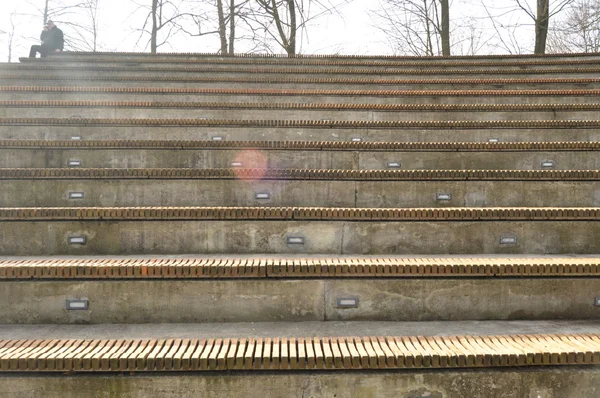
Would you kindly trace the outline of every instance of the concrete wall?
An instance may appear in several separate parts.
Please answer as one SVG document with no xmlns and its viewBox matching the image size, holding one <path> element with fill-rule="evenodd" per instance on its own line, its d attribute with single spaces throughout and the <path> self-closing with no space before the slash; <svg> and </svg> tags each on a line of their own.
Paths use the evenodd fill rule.
<svg viewBox="0 0 600 398">
<path fill-rule="evenodd" d="M 14 118 L 19 117 L 51 117 L 70 118 L 76 115 L 80 117 L 91 118 L 152 118 L 158 115 L 162 118 L 196 118 L 200 117 L 222 119 L 236 119 L 259 120 L 277 119 L 296 120 L 380 120 L 385 121 L 414 120 L 511 120 L 592 120 L 598 115 L 598 110 L 578 111 L 571 110 L 565 111 L 560 110 L 511 112 L 497 111 L 454 111 L 444 110 L 436 112 L 430 111 L 401 111 L 341 110 L 326 110 L 310 109 L 302 110 L 256 109 L 237 109 L 169 108 L 105 108 L 83 107 L 79 108 L 63 107 L 52 108 L 48 107 L 30 108 L 14 107 L 1 107 L 0 112 L 0 117 Z"/>
<path fill-rule="evenodd" d="M 169 179 L 137 180 L 122 179 L 118 180 L 3 180 L 0 192 L 0 207 L 59 207 L 82 206 L 96 207 L 161 206 L 303 206 L 326 207 L 459 207 L 464 206 L 477 207 L 484 206 L 501 207 L 544 206 L 585 207 L 600 206 L 600 181 L 576 182 L 552 181 L 314 181 L 281 180 L 277 181 L 261 180 L 173 180 Z M 84 192 L 84 199 L 69 199 L 69 192 Z M 437 200 L 437 194 L 452 194 L 452 200 Z M 271 199 L 256 199 L 255 194 L 268 192 Z"/>
<path fill-rule="evenodd" d="M 490 129 L 437 129 L 395 128 L 386 129 L 364 128 L 295 128 L 245 127 L 241 128 L 231 127 L 191 127 L 115 126 L 72 125 L 73 126 L 0 125 L 0 139 L 28 139 L 71 140 L 74 135 L 84 140 L 134 140 L 143 139 L 166 140 L 210 140 L 217 135 L 227 140 L 265 140 L 284 141 L 288 140 L 341 141 L 350 141 L 354 138 L 360 138 L 364 141 L 437 142 L 486 142 L 493 138 L 503 142 L 546 141 L 600 141 L 600 130 L 591 128 L 506 129 L 502 128 Z"/>
<path fill-rule="evenodd" d="M 27 398 L 35 396 L 70 398 L 144 398 L 158 396 L 166 398 L 227 397 L 268 398 L 438 398 L 590 398 L 600 395 L 600 369 L 596 367 L 567 367 L 555 368 L 545 368 L 478 370 L 385 371 L 365 372 L 276 372 L 181 374 L 89 375 L 56 376 L 31 374 L 0 375 L 0 389 L 7 398 Z"/>
<path fill-rule="evenodd" d="M 396 254 L 589 254 L 600 252 L 600 223 L 596 221 L 529 221 L 413 222 L 271 221 L 47 221 L 40 222 L 22 221 L 2 221 L 0 225 L 0 251 L 3 255 L 152 254 L 225 253 L 259 253 Z M 70 236 L 87 236 L 87 245 L 70 245 L 66 242 Z M 304 245 L 287 245 L 287 237 L 305 237 Z M 500 238 L 506 236 L 517 237 L 517 244 L 501 245 Z"/>
<path fill-rule="evenodd" d="M 106 87 L 152 87 L 185 88 L 191 87 L 213 89 L 260 89 L 309 90 L 313 89 L 328 90 L 454 90 L 458 89 L 485 90 L 501 89 L 508 90 L 525 90 L 546 89 L 551 85 L 552 89 L 562 90 L 573 89 L 574 83 L 506 83 L 479 83 L 475 82 L 462 84 L 458 83 L 391 83 L 387 84 L 342 82 L 334 83 L 325 81 L 321 82 L 271 82 L 267 81 L 247 82 L 200 82 L 191 80 L 185 81 L 165 81 L 160 79 L 143 81 L 131 80 L 98 80 L 81 78 L 77 73 L 59 80 L 45 79 L 12 78 L 4 79 L 0 75 L 0 85 L 5 86 L 83 86 Z M 585 89 L 596 89 L 600 87 L 600 83 L 596 82 L 589 83 L 576 83 L 578 88 Z M 136 76 L 132 71 L 131 75 Z"/>
<path fill-rule="evenodd" d="M 600 169 L 600 152 L 594 151 L 517 151 L 513 152 L 427 151 L 420 152 L 384 151 L 340 151 L 264 150 L 209 150 L 191 149 L 187 150 L 131 149 L 32 149 L 0 148 L 0 167 L 15 168 L 56 168 L 67 167 L 69 160 L 80 160 L 85 168 L 229 168 L 233 162 L 242 162 L 243 167 L 254 168 L 298 168 L 321 169 L 388 169 L 388 162 L 400 162 L 402 169 L 422 169 L 455 170 L 459 169 L 540 170 L 542 162 L 550 160 L 556 162 L 553 169 L 566 170 L 591 170 Z"/>
<path fill-rule="evenodd" d="M 196 101 L 219 102 L 225 101 L 238 102 L 261 102 L 278 103 L 282 102 L 303 103 L 355 103 L 394 104 L 398 103 L 415 104 L 519 104 L 526 103 L 549 104 L 580 103 L 589 103 L 595 101 L 595 95 L 559 95 L 553 94 L 534 96 L 512 95 L 499 95 L 495 96 L 485 95 L 456 96 L 450 95 L 445 96 L 437 95 L 410 95 L 406 96 L 396 95 L 355 95 L 297 94 L 279 95 L 251 94 L 219 94 L 167 93 L 102 93 L 96 92 L 68 93 L 55 92 L 39 93 L 4 91 L 0 90 L 0 100 L 97 100 L 120 101 Z M 462 87 L 454 87 L 456 91 Z M 96 86 L 94 83 L 86 86 Z M 61 84 L 52 84 L 56 86 Z"/>
<path fill-rule="evenodd" d="M 0 323 L 9 324 L 85 323 L 102 324 L 241 322 L 359 321 L 521 320 L 548 319 L 600 319 L 600 308 L 594 306 L 594 298 L 600 293 L 600 278 L 442 279 L 362 279 L 323 279 L 179 280 L 39 281 L 5 281 L 0 283 Z M 89 311 L 66 311 L 66 299 L 88 298 L 90 307 Z M 337 298 L 359 297 L 358 308 L 337 308 Z"/>
</svg>

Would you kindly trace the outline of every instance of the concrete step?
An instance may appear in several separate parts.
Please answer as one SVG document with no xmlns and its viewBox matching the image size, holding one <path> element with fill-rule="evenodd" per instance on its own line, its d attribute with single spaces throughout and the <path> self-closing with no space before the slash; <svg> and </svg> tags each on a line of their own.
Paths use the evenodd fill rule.
<svg viewBox="0 0 600 398">
<path fill-rule="evenodd" d="M 596 118 L 600 109 L 600 103 L 578 104 L 492 104 L 488 105 L 474 104 L 453 105 L 397 104 L 377 104 L 259 103 L 252 104 L 246 103 L 167 102 L 99 101 L 0 101 L 0 117 L 9 118 L 27 117 L 40 118 L 69 118 L 73 117 L 94 118 L 180 118 L 243 119 L 255 120 L 274 119 L 355 120 L 387 121 L 404 120 L 587 120 Z"/>
<path fill-rule="evenodd" d="M 600 91 L 596 89 L 538 90 L 458 90 L 324 90 L 320 89 L 308 90 L 276 89 L 232 89 L 139 87 L 107 87 L 89 86 L 69 87 L 52 85 L 50 86 L 0 86 L 0 101 L 26 101 L 30 100 L 53 101 L 81 101 L 85 100 L 106 101 L 178 102 L 187 101 L 254 103 L 280 103 L 383 104 L 445 104 L 449 105 L 472 104 L 482 105 L 491 104 L 585 104 L 596 101 Z"/>
<path fill-rule="evenodd" d="M 293 68 L 313 67 L 322 68 L 348 67 L 393 68 L 422 68 L 430 66 L 442 69 L 448 69 L 457 68 L 461 69 L 474 68 L 482 69 L 489 68 L 509 68 L 570 67 L 598 66 L 600 59 L 597 55 L 565 56 L 538 58 L 531 57 L 511 58 L 480 58 L 474 57 L 456 58 L 384 57 L 332 57 L 328 56 L 318 57 L 297 57 L 293 58 L 275 57 L 255 57 L 251 56 L 237 57 L 221 57 L 208 54 L 197 56 L 193 55 L 185 56 L 159 55 L 150 57 L 146 55 L 132 54 L 93 54 L 81 56 L 75 55 L 66 57 L 58 56 L 40 59 L 19 58 L 23 64 L 46 65 L 58 64 L 63 66 L 102 65 L 109 66 L 124 65 L 135 66 L 149 64 L 158 65 L 185 65 L 238 66 L 243 65 L 249 68 L 278 65 Z"/>
<path fill-rule="evenodd" d="M 211 345 L 216 354 L 198 352 L 197 364 L 221 366 L 224 358 L 237 359 L 239 354 L 240 366 L 252 365 L 246 370 L 219 371 L 209 372 L 194 368 L 194 373 L 174 371 L 160 373 L 137 369 L 138 360 L 147 367 L 149 360 L 162 365 L 196 365 L 196 358 L 184 362 L 175 354 L 173 359 L 168 348 L 162 357 L 159 352 L 144 350 L 127 357 L 127 367 L 131 356 L 135 370 L 125 374 L 103 371 L 83 370 L 89 364 L 110 365 L 113 353 L 124 357 L 127 352 L 114 347 L 107 358 L 102 350 L 52 352 L 30 349 L 28 355 L 40 354 L 45 370 L 37 369 L 26 374 L 7 370 L 0 378 L 0 388 L 17 397 L 27 397 L 33 391 L 43 391 L 49 397 L 73 398 L 90 396 L 90 391 L 117 391 L 120 396 L 134 397 L 151 396 L 159 390 L 162 397 L 219 396 L 225 387 L 231 396 L 290 398 L 329 396 L 352 396 L 361 391 L 383 398 L 402 396 L 464 397 L 477 396 L 482 390 L 489 398 L 520 398 L 549 393 L 556 397 L 594 397 L 600 373 L 597 366 L 585 365 L 588 358 L 596 359 L 597 322 L 530 321 L 526 322 L 436 322 L 426 323 L 322 322 L 288 323 L 124 325 L 2 326 L 2 334 L 5 339 L 111 339 L 127 340 L 117 344 L 132 344 L 141 340 L 162 339 L 161 344 L 196 344 L 195 353 L 202 338 Z M 239 344 L 235 353 L 217 352 L 214 344 L 241 343 L 240 338 L 246 338 L 243 362 Z M 53 373 L 47 365 L 63 365 L 81 365 L 76 374 Z M 292 371 L 292 365 L 309 364 L 307 354 L 316 355 L 314 368 Z M 297 351 L 299 339 L 310 339 L 312 350 Z M 349 342 L 345 338 L 351 336 L 385 336 L 384 343 L 364 337 Z M 481 366 L 469 370 L 458 365 L 481 359 Z M 400 363 L 407 365 L 406 358 L 413 359 L 410 370 L 393 370 Z M 264 371 L 266 347 L 270 348 L 269 371 Z M 354 363 L 356 368 L 333 371 L 327 370 Z M 275 363 L 272 349 L 275 338 L 279 338 Z M 435 368 L 443 360 L 456 368 Z M 283 357 L 283 338 L 286 338 L 287 353 Z M 252 354 L 246 355 L 253 337 Z M 363 356 L 369 366 L 363 369 Z M 584 338 L 586 349 L 581 345 L 580 338 Z M 356 344 L 365 349 L 361 354 Z M 378 368 L 381 359 L 385 368 Z M 296 351 L 289 349 L 291 341 Z M 555 364 L 571 366 L 546 366 Z M 536 366 L 541 357 L 542 365 Z M 500 369 L 492 366 L 505 365 Z M 394 367 L 387 364 L 393 360 Z"/>
<path fill-rule="evenodd" d="M 363 207 L 367 208 L 488 206 L 495 207 L 528 206 L 534 207 L 555 206 L 582 207 L 600 206 L 600 171 L 523 171 L 433 170 L 429 171 L 379 170 L 356 171 L 351 170 L 235 169 L 71 169 L 0 169 L 0 178 L 3 188 L 0 194 L 0 207 L 13 207 L 116 206 L 120 207 L 143 206 L 262 206 Z"/>
<path fill-rule="evenodd" d="M 185 65 L 137 64 L 133 65 L 125 64 L 109 66 L 98 64 L 86 64 L 70 65 L 51 63 L 27 63 L 23 64 L 0 64 L 0 77 L 17 74 L 23 77 L 38 76 L 60 76 L 73 75 L 95 77 L 117 77 L 131 75 L 180 78 L 199 77 L 228 78 L 253 77 L 288 78 L 353 78 L 392 79 L 404 80 L 409 79 L 441 79 L 456 78 L 485 79 L 502 77 L 507 78 L 536 78 L 536 79 L 557 77 L 580 78 L 596 78 L 600 72 L 600 66 L 588 66 L 542 67 L 516 68 L 456 69 L 437 69 L 433 67 L 415 69 L 397 68 L 378 68 L 370 66 L 361 68 L 351 67 L 339 67 L 335 68 L 317 67 L 290 68 L 285 66 L 266 66 L 249 68 L 243 65 L 235 66 Z"/>
<path fill-rule="evenodd" d="M 164 141 L 137 141 L 135 148 L 130 141 L 47 141 L 50 147 L 46 147 L 43 141 L 31 140 L 26 147 L 15 147 L 20 141 L 0 141 L 0 168 L 62 168 L 69 167 L 70 162 L 88 168 L 229 168 L 233 165 L 249 168 L 287 168 L 304 169 L 313 167 L 323 169 L 370 170 L 397 169 L 412 170 L 591 170 L 600 170 L 600 143 L 586 142 L 564 143 L 550 143 L 537 149 L 532 145 L 517 143 L 480 143 L 479 149 L 468 149 L 470 143 L 460 143 L 464 149 L 443 149 L 443 143 L 431 143 L 431 147 L 414 145 L 414 150 L 409 143 L 388 146 L 384 143 L 366 142 L 303 142 L 316 145 L 311 149 L 291 142 L 271 142 L 199 141 L 196 147 L 193 142 L 178 141 L 181 145 L 177 148 L 177 141 L 166 142 L 167 146 L 158 148 Z M 370 149 L 368 145 L 342 148 L 342 144 L 374 144 Z M 504 149 L 493 149 L 493 145 L 504 145 Z M 81 146 L 71 146 L 81 142 Z"/>
<path fill-rule="evenodd" d="M 0 251 L 8 255 L 114 254 L 257 253 L 314 253 L 369 254 L 451 253 L 462 254 L 526 253 L 537 254 L 600 253 L 600 243 L 596 238 L 600 232 L 600 208 L 404 208 L 400 209 L 257 207 L 171 207 L 103 208 L 0 208 Z"/>
<path fill-rule="evenodd" d="M 544 319 L 600 319 L 600 310 L 594 305 L 600 286 L 600 258 L 596 256 L 430 256 L 307 256 L 289 255 L 285 257 L 229 255 L 225 256 L 113 257 L 0 257 L 0 295 L 3 303 L 0 312 L 4 324 L 129 323 L 210 322 L 333 321 L 396 321 Z M 70 300 L 83 301 L 84 310 L 70 310 L 66 306 Z"/>
<path fill-rule="evenodd" d="M 53 140 L 117 140 L 125 138 L 133 140 L 212 140 L 216 139 L 240 141 L 248 140 L 285 141 L 305 140 L 310 141 L 390 141 L 434 142 L 537 141 L 600 141 L 600 120 L 539 120 L 423 121 L 416 120 L 398 121 L 372 121 L 354 120 L 350 121 L 322 120 L 265 120 L 183 119 L 102 119 L 78 118 L 0 118 L 0 139 Z"/>
<path fill-rule="evenodd" d="M 0 342 L 1 370 L 5 372 L 29 371 L 48 372 L 101 372 L 130 371 L 145 372 L 168 371 L 197 371 L 318 370 L 338 369 L 343 370 L 374 369 L 464 368 L 555 365 L 600 365 L 600 334 L 577 334 L 567 335 L 553 334 L 540 336 L 526 334 L 507 336 L 480 336 L 474 335 L 440 336 L 300 337 L 253 338 L 248 335 L 240 338 L 185 339 L 119 339 L 31 340 L 5 340 Z"/>
<path fill-rule="evenodd" d="M 315 90 L 313 89 L 332 90 L 448 90 L 458 89 L 489 90 L 493 89 L 524 90 L 551 89 L 555 90 L 574 89 L 600 89 L 600 78 L 532 78 L 528 79 L 498 78 L 475 79 L 471 78 L 436 79 L 383 79 L 361 78 L 309 78 L 295 77 L 291 78 L 273 77 L 246 77 L 216 78 L 212 76 L 206 77 L 176 77 L 168 75 L 154 76 L 141 76 L 131 73 L 124 76 L 91 76 L 78 74 L 58 76 L 38 75 L 30 76 L 15 73 L 0 75 L 0 86 L 59 86 L 66 87 L 93 86 L 119 88 L 181 88 L 250 90 L 255 89 Z"/>
</svg>

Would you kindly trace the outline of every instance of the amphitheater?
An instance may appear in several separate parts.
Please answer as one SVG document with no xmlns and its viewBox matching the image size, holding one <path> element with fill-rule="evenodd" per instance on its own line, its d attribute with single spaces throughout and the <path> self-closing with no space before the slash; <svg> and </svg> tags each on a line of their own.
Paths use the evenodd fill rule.
<svg viewBox="0 0 600 398">
<path fill-rule="evenodd" d="M 223 397 L 594 398 L 600 394 L 600 56 L 582 54 L 429 58 L 334 56 L 283 57 L 251 55 L 97 53 L 67 53 L 0 66 L 0 391 L 2 397 Z"/>
</svg>

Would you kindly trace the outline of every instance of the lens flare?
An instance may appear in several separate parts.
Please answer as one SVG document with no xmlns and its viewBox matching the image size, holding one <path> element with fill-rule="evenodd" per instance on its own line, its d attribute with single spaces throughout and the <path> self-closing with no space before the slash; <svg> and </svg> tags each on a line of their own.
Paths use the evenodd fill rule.
<svg viewBox="0 0 600 398">
<path fill-rule="evenodd" d="M 256 169 L 257 173 L 252 173 L 252 176 L 244 175 L 240 172 L 236 171 L 239 169 L 234 169 L 234 173 L 235 173 L 238 179 L 249 180 L 258 180 L 263 178 L 267 167 L 267 160 L 264 154 L 260 151 L 251 149 L 247 149 L 238 152 L 231 163 L 240 163 L 242 168 L 246 169 L 250 168 L 252 169 Z"/>
</svg>

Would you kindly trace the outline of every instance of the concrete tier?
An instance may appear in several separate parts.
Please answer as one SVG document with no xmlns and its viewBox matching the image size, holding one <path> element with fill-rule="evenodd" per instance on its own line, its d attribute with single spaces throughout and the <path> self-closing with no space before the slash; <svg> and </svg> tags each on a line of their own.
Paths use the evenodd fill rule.
<svg viewBox="0 0 600 398">
<path fill-rule="evenodd" d="M 560 254 L 575 253 L 590 254 L 600 252 L 600 243 L 597 238 L 600 233 L 600 224 L 597 220 L 581 221 L 416 221 L 394 222 L 372 221 L 195 221 L 170 220 L 155 221 L 50 221 L 0 221 L 0 251 L 8 255 L 112 254 L 173 254 L 196 253 L 312 253 L 371 254 L 451 253 L 462 254 L 525 253 L 540 254 L 551 253 Z"/>
<path fill-rule="evenodd" d="M 159 142 L 148 140 L 146 148 L 141 142 L 139 149 L 128 148 L 125 141 L 121 150 L 110 142 L 85 148 L 86 141 L 69 141 L 57 144 L 65 148 L 17 148 L 0 143 L 0 168 L 60 168 L 69 166 L 69 161 L 78 160 L 83 168 L 150 168 L 155 167 L 178 168 L 228 168 L 240 163 L 242 167 L 259 168 L 297 168 L 344 169 L 348 170 L 389 169 L 399 163 L 400 169 L 461 170 L 494 169 L 503 170 L 600 170 L 600 156 L 590 143 L 584 143 L 589 145 L 590 150 L 568 150 L 574 143 L 557 143 L 554 150 L 518 150 L 518 143 L 504 143 L 509 149 L 503 151 L 482 149 L 469 151 L 436 150 L 392 151 L 370 150 L 337 150 L 333 144 L 326 150 L 295 149 L 281 150 L 269 148 L 254 148 L 250 142 L 247 148 L 241 146 L 224 149 L 215 146 L 211 149 L 192 148 L 180 149 L 151 149 L 153 144 L 158 146 Z M 69 148 L 67 145 L 80 142 L 82 147 Z"/>
<path fill-rule="evenodd" d="M 130 88 L 185 88 L 214 89 L 249 89 L 264 88 L 294 90 L 318 89 L 329 90 L 434 90 L 470 89 L 479 90 L 501 89 L 524 90 L 547 89 L 559 90 L 564 89 L 600 89 L 600 78 L 540 78 L 527 79 L 495 78 L 479 79 L 467 78 L 445 79 L 389 79 L 345 78 L 334 79 L 328 78 L 289 78 L 273 77 L 225 78 L 205 77 L 141 76 L 131 73 L 125 76 L 91 76 L 76 74 L 61 76 L 24 76 L 20 74 L 0 74 L 0 86 L 56 86 L 71 87 L 95 85 L 101 87 Z"/>
<path fill-rule="evenodd" d="M 101 206 L 254 206 L 377 207 L 387 208 L 404 207 L 429 207 L 484 206 L 499 207 L 522 206 L 554 206 L 587 207 L 600 206 L 600 174 L 595 173 L 597 181 L 568 181 L 568 171 L 564 178 L 544 179 L 542 175 L 535 174 L 520 181 L 514 181 L 515 177 L 498 177 L 488 181 L 448 181 L 446 176 L 428 181 L 419 181 L 418 177 L 411 181 L 394 181 L 373 179 L 341 181 L 335 177 L 318 181 L 289 179 L 272 180 L 244 179 L 243 170 L 234 170 L 233 175 L 240 172 L 240 179 L 195 178 L 177 177 L 176 170 L 167 170 L 173 177 L 149 178 L 141 179 L 113 177 L 80 179 L 68 177 L 68 173 L 62 178 L 57 170 L 55 178 L 36 179 L 19 177 L 1 181 L 0 207 L 57 207 L 80 206 L 94 207 Z M 268 170 L 258 170 L 258 174 L 270 175 Z M 582 172 L 572 173 L 575 179 Z M 451 175 L 446 172 L 440 174 Z"/>
<path fill-rule="evenodd" d="M 530 256 L 472 257 L 331 257 L 273 257 L 240 256 L 236 257 L 201 257 L 37 258 L 0 258 L 0 277 L 2 306 L 0 316 L 5 324 L 92 323 L 243 322 L 362 320 L 369 321 L 406 321 L 512 319 L 600 319 L 600 310 L 594 304 L 600 284 L 600 261 L 599 257 L 571 256 L 567 257 L 551 256 L 536 258 Z M 86 300 L 88 307 L 83 310 L 68 310 L 68 300 Z M 349 305 L 343 306 L 342 299 L 355 300 Z"/>
<path fill-rule="evenodd" d="M 222 66 L 235 65 L 244 65 L 248 67 L 260 67 L 276 65 L 290 67 L 304 67 L 309 66 L 314 68 L 327 67 L 358 67 L 387 68 L 392 67 L 421 68 L 425 67 L 448 68 L 497 68 L 558 67 L 597 66 L 599 62 L 597 55 L 584 54 L 548 57 L 489 57 L 485 58 L 477 57 L 459 57 L 455 58 L 435 57 L 390 57 L 340 56 L 296 57 L 292 58 L 266 56 L 221 57 L 214 54 L 189 54 L 180 56 L 169 54 L 156 55 L 138 54 L 97 53 L 85 55 L 74 54 L 67 56 L 62 55 L 41 59 L 20 58 L 21 63 L 40 65 L 48 64 L 73 65 L 97 64 L 108 65 L 126 65 L 135 66 L 147 64 L 174 65 L 218 65 Z"/>
<path fill-rule="evenodd" d="M 262 120 L 271 119 L 302 120 L 359 120 L 363 121 L 428 120 L 553 120 L 588 120 L 596 118 L 600 109 L 600 104 L 550 104 L 448 105 L 411 105 L 335 104 L 287 104 L 265 103 L 250 104 L 238 103 L 212 103 L 170 102 L 161 103 L 120 101 L 116 102 L 86 101 L 0 101 L 0 117 L 7 118 L 29 117 L 34 118 L 70 118 L 74 117 L 91 118 L 153 118 L 158 116 L 162 118 L 183 119 L 193 118 Z"/>
<path fill-rule="evenodd" d="M 343 370 L 368 370 L 442 368 L 482 368 L 554 365 L 596 365 L 600 363 L 600 334 L 570 335 L 549 334 L 540 336 L 527 334 L 503 336 L 386 336 L 360 337 L 297 337 L 208 339 L 133 339 L 129 342 L 124 339 L 32 340 L 0 340 L 0 369 L 5 372 L 33 371 L 40 372 L 108 372 L 123 371 L 156 372 L 164 371 L 195 372 L 207 371 L 306 370 L 321 371 L 330 369 Z"/>
<path fill-rule="evenodd" d="M 592 65 L 575 67 L 569 66 L 562 67 L 556 66 L 551 68 L 542 66 L 523 69 L 507 68 L 502 67 L 479 69 L 474 68 L 466 69 L 438 69 L 433 66 L 425 68 L 414 69 L 400 68 L 375 68 L 367 66 L 362 68 L 350 67 L 313 67 L 295 68 L 291 69 L 285 66 L 270 65 L 248 68 L 247 66 L 199 65 L 123 64 L 110 66 L 98 64 L 81 63 L 76 66 L 52 63 L 40 63 L 10 64 L 0 64 L 0 75 L 8 76 L 17 73 L 24 77 L 49 75 L 54 76 L 60 76 L 77 75 L 98 77 L 107 76 L 111 77 L 132 75 L 165 77 L 170 76 L 176 78 L 182 77 L 186 78 L 208 76 L 220 78 L 258 77 L 263 76 L 285 78 L 309 77 L 314 78 L 346 78 L 397 79 L 401 80 L 414 79 L 466 78 L 475 79 L 495 78 L 499 77 L 510 78 L 550 78 L 554 77 L 581 78 L 596 78 L 600 72 L 600 67 Z"/>
<path fill-rule="evenodd" d="M 458 127 L 440 128 L 414 127 L 380 128 L 375 127 L 329 128 L 323 121 L 323 126 L 304 127 L 214 126 L 199 124 L 195 126 L 166 126 L 134 124 L 133 120 L 129 125 L 96 125 L 76 120 L 60 119 L 64 124 L 49 125 L 23 118 L 20 125 L 0 123 L 0 139 L 35 140 L 71 140 L 75 137 L 82 140 L 120 140 L 124 139 L 139 140 L 213 140 L 218 137 L 223 140 L 296 141 L 343 141 L 350 142 L 354 140 L 381 142 L 483 142 L 495 141 L 506 142 L 600 141 L 600 128 L 592 126 L 600 126 L 600 121 L 592 121 L 589 127 L 582 128 L 576 127 L 577 121 L 572 123 L 565 121 L 562 127 L 552 127 L 553 121 L 548 121 L 545 128 L 510 127 L 488 128 L 480 127 L 462 128 Z"/>
<path fill-rule="evenodd" d="M 301 103 L 382 104 L 526 104 L 584 104 L 597 101 L 600 90 L 551 90 L 456 90 L 319 90 L 245 89 L 221 89 L 136 87 L 68 87 L 52 85 L 53 86 L 0 86 L 0 101 L 13 100 L 17 101 L 36 100 L 52 101 L 57 100 L 77 101 L 84 100 L 115 101 L 143 101 L 150 102 L 189 101 L 253 103 Z"/>
<path fill-rule="evenodd" d="M 553 397 L 558 398 L 593 397 L 600 382 L 600 372 L 597 367 L 583 366 L 564 367 L 536 367 L 525 370 L 521 368 L 449 370 L 445 369 L 402 372 L 391 370 L 370 371 L 300 372 L 275 373 L 267 371 L 250 373 L 246 372 L 189 374 L 181 372 L 168 374 L 82 374 L 51 377 L 46 374 L 20 374 L 0 375 L 0 388 L 13 398 L 30 398 L 33 391 L 43 391 L 46 397 L 57 398 L 97 398 L 99 393 L 106 391 L 123 398 L 146 398 L 160 392 L 161 397 L 170 398 L 219 397 L 225 392 L 230 396 L 241 396 L 252 398 L 352 397 L 356 396 L 386 398 L 408 397 L 421 398 L 485 397 L 494 398 Z"/>
</svg>

